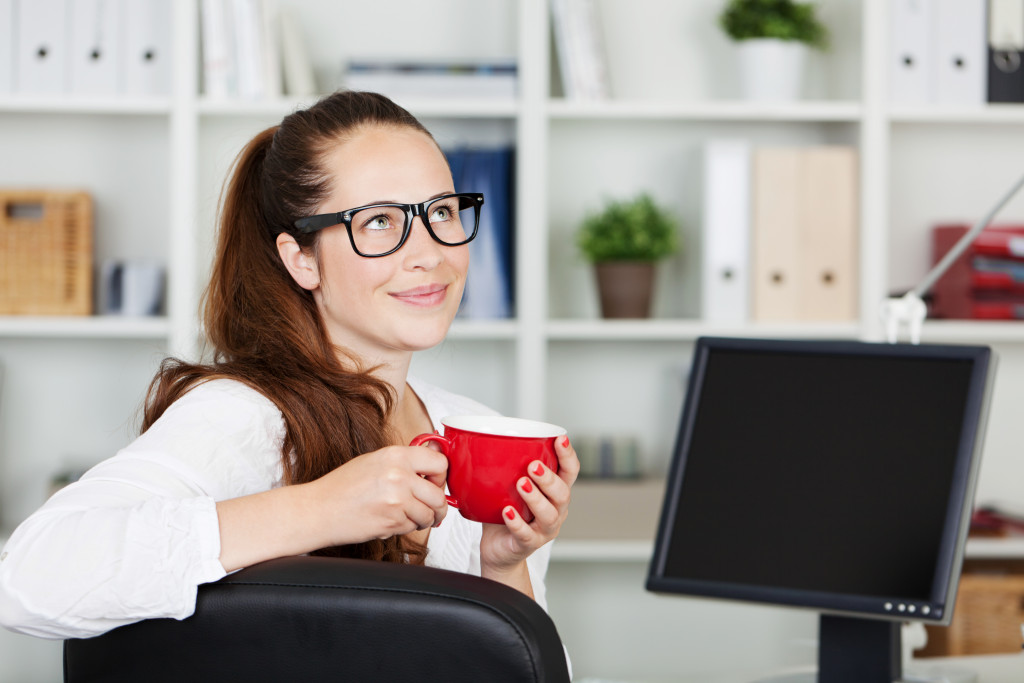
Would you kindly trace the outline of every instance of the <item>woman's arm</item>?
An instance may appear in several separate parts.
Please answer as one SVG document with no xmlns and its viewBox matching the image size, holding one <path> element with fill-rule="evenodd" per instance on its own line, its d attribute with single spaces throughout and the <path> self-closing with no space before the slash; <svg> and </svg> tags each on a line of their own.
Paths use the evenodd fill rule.
<svg viewBox="0 0 1024 683">
<path fill-rule="evenodd" d="M 356 458 L 314 482 L 286 487 L 217 503 L 221 543 L 220 563 L 229 571 L 272 558 L 306 553 L 323 547 L 352 544 L 409 533 L 439 524 L 445 515 L 447 507 L 442 488 L 447 467 L 445 456 L 427 447 L 388 447 Z"/>
<path fill-rule="evenodd" d="M 193 612 L 197 585 L 221 578 L 226 573 L 218 560 L 221 550 L 216 500 L 243 496 L 275 486 L 280 481 L 283 420 L 273 404 L 254 391 L 234 382 L 216 381 L 199 386 L 169 408 L 151 428 L 114 457 L 96 466 L 77 482 L 60 491 L 17 528 L 0 555 L 0 625 L 32 635 L 57 638 L 91 636 L 140 619 L 156 617 L 184 618 Z"/>
</svg>

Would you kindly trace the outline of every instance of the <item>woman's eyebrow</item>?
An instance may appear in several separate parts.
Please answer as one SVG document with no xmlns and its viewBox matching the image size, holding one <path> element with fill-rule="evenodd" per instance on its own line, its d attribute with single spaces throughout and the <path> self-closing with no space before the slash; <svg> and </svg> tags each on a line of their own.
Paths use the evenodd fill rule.
<svg viewBox="0 0 1024 683">
<path fill-rule="evenodd" d="M 370 206 L 380 204 L 403 204 L 405 203 L 394 199 L 384 199 L 361 205 L 363 206 Z M 429 202 L 430 201 L 450 194 L 454 194 L 454 190 L 445 190 L 428 197 L 425 201 Z"/>
</svg>

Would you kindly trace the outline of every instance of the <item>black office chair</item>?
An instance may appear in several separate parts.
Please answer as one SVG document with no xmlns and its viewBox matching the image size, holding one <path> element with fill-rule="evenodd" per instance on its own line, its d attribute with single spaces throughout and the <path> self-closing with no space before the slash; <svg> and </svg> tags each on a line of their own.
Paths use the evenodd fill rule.
<svg viewBox="0 0 1024 683">
<path fill-rule="evenodd" d="M 199 589 L 195 614 L 185 620 L 153 619 L 121 627 L 95 638 L 64 641 L 64 670 L 66 683 L 128 681 L 154 683 L 194 681 L 245 681 L 249 683 L 292 681 L 442 681 L 446 683 L 567 682 L 569 678 L 563 647 L 553 622 L 535 602 L 514 589 L 486 579 L 427 567 L 357 560 L 295 556 L 266 562 L 240 571 Z"/>
</svg>

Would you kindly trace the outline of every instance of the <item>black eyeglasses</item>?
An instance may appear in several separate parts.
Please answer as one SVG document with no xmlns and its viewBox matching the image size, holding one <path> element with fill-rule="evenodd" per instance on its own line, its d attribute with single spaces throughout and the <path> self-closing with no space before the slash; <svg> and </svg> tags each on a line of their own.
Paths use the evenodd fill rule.
<svg viewBox="0 0 1024 683">
<path fill-rule="evenodd" d="M 417 204 L 386 203 L 363 206 L 336 213 L 323 214 L 299 219 L 293 224 L 301 233 L 310 233 L 339 224 L 345 225 L 353 248 L 358 255 L 369 258 L 386 256 L 395 252 L 402 247 L 408 238 L 414 217 L 420 216 L 430 236 L 441 245 L 458 246 L 470 242 L 476 235 L 479 226 L 480 210 L 485 197 L 480 193 L 458 193 L 446 195 Z"/>
</svg>

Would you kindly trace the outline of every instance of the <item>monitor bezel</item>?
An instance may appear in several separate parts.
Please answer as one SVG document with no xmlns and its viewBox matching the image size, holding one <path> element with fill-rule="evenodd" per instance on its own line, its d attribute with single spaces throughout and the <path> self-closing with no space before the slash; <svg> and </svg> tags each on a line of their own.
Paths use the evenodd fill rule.
<svg viewBox="0 0 1024 683">
<path fill-rule="evenodd" d="M 695 343 L 687 390 L 670 466 L 646 587 L 648 591 L 810 609 L 823 613 L 899 621 L 919 621 L 935 624 L 948 624 L 952 616 L 972 510 L 974 492 L 980 465 L 996 361 L 994 352 L 988 346 L 940 344 L 913 345 L 837 340 L 793 340 L 711 337 L 700 337 Z M 810 591 L 665 576 L 665 564 L 671 541 L 676 509 L 686 467 L 686 460 L 709 355 L 715 351 L 728 349 L 765 352 L 925 358 L 945 358 L 970 361 L 972 365 L 961 441 L 957 452 L 954 476 L 932 589 L 932 600 L 927 604 L 894 596 L 869 597 L 833 592 Z"/>
</svg>

